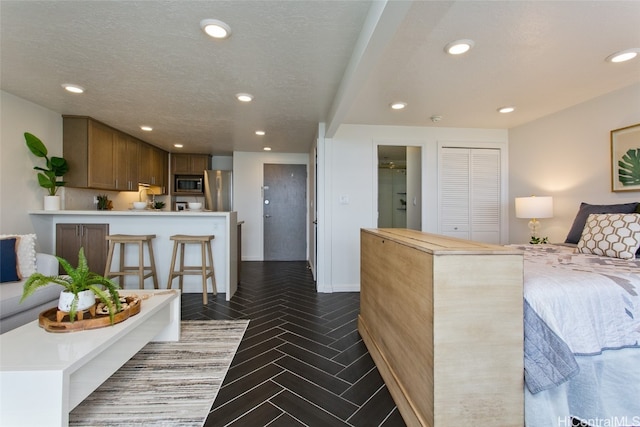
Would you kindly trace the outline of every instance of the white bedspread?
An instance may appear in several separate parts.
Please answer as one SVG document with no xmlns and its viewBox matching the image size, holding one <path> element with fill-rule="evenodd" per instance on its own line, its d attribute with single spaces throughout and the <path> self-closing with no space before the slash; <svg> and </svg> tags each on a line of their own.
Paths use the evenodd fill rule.
<svg viewBox="0 0 640 427">
<path fill-rule="evenodd" d="M 525 251 L 524 264 L 524 297 L 530 305 L 551 330 L 555 332 L 568 346 L 574 355 L 592 355 L 599 354 L 604 350 L 640 346 L 640 259 L 626 260 L 574 253 L 574 248 L 558 245 L 510 245 Z"/>
</svg>

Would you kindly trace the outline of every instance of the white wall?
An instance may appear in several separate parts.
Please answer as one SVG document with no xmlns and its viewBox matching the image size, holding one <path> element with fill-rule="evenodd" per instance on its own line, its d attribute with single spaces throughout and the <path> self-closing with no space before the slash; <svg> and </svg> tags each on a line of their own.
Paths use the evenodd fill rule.
<svg viewBox="0 0 640 427">
<path fill-rule="evenodd" d="M 309 182 L 309 154 L 299 153 L 245 152 L 234 152 L 233 159 L 233 169 L 234 173 L 233 188 L 234 200 L 233 205 L 238 214 L 238 221 L 244 221 L 242 228 L 242 260 L 249 261 L 263 261 L 263 200 L 262 196 L 263 176 L 263 164 L 302 164 L 307 165 L 307 182 Z M 307 188 L 307 197 L 310 192 Z"/>
<path fill-rule="evenodd" d="M 233 156 L 212 156 L 211 161 L 211 169 L 216 170 L 233 170 Z"/>
<path fill-rule="evenodd" d="M 32 170 L 34 166 L 44 166 L 43 159 L 35 157 L 27 148 L 24 137 L 24 132 L 30 132 L 41 139 L 49 151 L 49 156 L 62 156 L 62 116 L 57 113 L 3 91 L 0 91 L 0 234 L 19 233 L 32 233 L 34 230 L 27 212 L 31 210 L 39 210 L 43 208 L 43 197 L 48 193 L 38 185 L 36 170 Z M 58 194 L 63 195 L 65 190 L 61 189 Z"/>
<path fill-rule="evenodd" d="M 377 193 L 376 182 L 377 161 L 376 156 L 377 145 L 396 145 L 419 146 L 422 152 L 422 198 L 423 202 L 422 219 L 422 231 L 437 232 L 437 147 L 439 141 L 459 141 L 467 144 L 492 142 L 507 144 L 507 129 L 459 129 L 435 127 L 403 127 L 385 126 L 341 125 L 333 138 L 324 140 L 318 149 L 319 163 L 324 165 L 322 187 L 325 191 L 318 196 L 324 198 L 319 220 L 319 257 L 318 290 L 322 292 L 358 291 L 360 280 L 360 228 L 376 228 Z"/>
<path fill-rule="evenodd" d="M 554 218 L 541 220 L 541 236 L 548 236 L 551 242 L 563 242 L 581 202 L 600 204 L 640 201 L 640 192 L 611 193 L 611 182 L 610 131 L 616 129 L 640 123 L 640 83 L 580 104 L 509 131 L 510 203 L 510 242 L 520 243 L 529 241 L 528 220 L 515 218 L 513 202 L 515 197 L 534 195 L 554 196 Z"/>
</svg>

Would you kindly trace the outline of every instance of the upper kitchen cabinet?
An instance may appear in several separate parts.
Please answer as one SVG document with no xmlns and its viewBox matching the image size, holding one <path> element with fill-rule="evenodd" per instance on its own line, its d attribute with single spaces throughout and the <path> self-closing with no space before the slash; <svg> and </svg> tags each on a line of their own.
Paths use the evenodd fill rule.
<svg viewBox="0 0 640 427">
<path fill-rule="evenodd" d="M 153 147 L 154 180 L 155 185 L 162 187 L 164 195 L 167 192 L 168 182 L 168 152 L 167 152 L 156 147 Z"/>
<path fill-rule="evenodd" d="M 172 166 L 171 170 L 173 175 L 203 175 L 204 170 L 210 169 L 210 155 L 204 154 L 171 154 L 172 162 Z"/>
<path fill-rule="evenodd" d="M 167 152 L 91 118 L 79 116 L 63 116 L 63 153 L 69 164 L 69 172 L 63 176 L 69 187 L 88 188 L 122 191 L 138 191 L 138 183 L 154 185 L 162 188 L 163 193 L 166 192 L 168 157 Z"/>
<path fill-rule="evenodd" d="M 137 191 L 138 187 L 139 165 L 139 154 L 140 146 L 144 143 L 130 136 L 123 133 L 117 133 L 114 138 L 115 162 L 114 161 L 115 177 L 115 185 L 117 190 L 128 191 Z"/>
<path fill-rule="evenodd" d="M 64 116 L 63 121 L 63 154 L 69 164 L 69 171 L 65 174 L 64 179 L 69 187 L 91 188 L 112 190 L 116 190 L 116 181 L 114 164 L 116 159 L 115 152 L 115 138 L 116 130 L 87 117 Z"/>
<path fill-rule="evenodd" d="M 164 193 L 166 192 L 167 176 L 168 153 L 165 151 L 151 145 L 143 143 L 140 147 L 139 156 L 139 163 L 140 167 L 139 176 L 139 182 L 142 183 L 162 187 Z"/>
</svg>

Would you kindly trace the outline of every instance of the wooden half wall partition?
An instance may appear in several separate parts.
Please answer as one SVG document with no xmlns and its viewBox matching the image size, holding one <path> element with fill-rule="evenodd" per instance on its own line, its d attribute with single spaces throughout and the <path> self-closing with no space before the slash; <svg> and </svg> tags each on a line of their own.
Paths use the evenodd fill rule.
<svg viewBox="0 0 640 427">
<path fill-rule="evenodd" d="M 469 241 L 404 229 L 362 229 L 361 234 L 361 302 L 358 329 L 407 425 L 437 427 L 482 425 L 508 427 L 524 426 L 523 361 L 523 253 L 510 248 Z"/>
</svg>

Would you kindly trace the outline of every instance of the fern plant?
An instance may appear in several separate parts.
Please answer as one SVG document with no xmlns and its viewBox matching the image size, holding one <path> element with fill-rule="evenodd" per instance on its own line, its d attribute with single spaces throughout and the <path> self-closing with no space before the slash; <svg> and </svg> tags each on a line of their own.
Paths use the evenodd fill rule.
<svg viewBox="0 0 640 427">
<path fill-rule="evenodd" d="M 92 290 L 98 299 L 104 303 L 108 310 L 111 322 L 113 324 L 115 314 L 121 309 L 121 305 L 117 291 L 119 287 L 116 283 L 111 280 L 90 271 L 89 270 L 83 248 L 81 246 L 78 256 L 78 267 L 74 268 L 70 263 L 63 258 L 55 256 L 67 274 L 63 276 L 46 276 L 37 272 L 30 276 L 24 285 L 21 302 L 31 295 L 37 289 L 50 283 L 55 283 L 64 287 L 66 291 L 74 294 L 74 298 L 69 313 L 69 317 L 71 322 L 75 321 L 78 301 L 78 293 L 87 290 Z"/>
<path fill-rule="evenodd" d="M 619 171 L 618 172 L 618 178 L 620 183 L 624 186 L 633 186 L 640 185 L 640 149 L 629 149 L 618 162 Z"/>
</svg>

